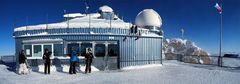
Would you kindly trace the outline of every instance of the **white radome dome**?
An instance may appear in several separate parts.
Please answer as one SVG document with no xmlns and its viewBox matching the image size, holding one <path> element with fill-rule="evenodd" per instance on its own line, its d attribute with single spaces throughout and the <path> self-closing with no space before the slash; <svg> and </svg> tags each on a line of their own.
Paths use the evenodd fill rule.
<svg viewBox="0 0 240 84">
<path fill-rule="evenodd" d="M 159 27 L 159 29 L 162 25 L 162 20 L 160 16 L 157 12 L 152 9 L 145 9 L 139 13 L 138 14 L 135 20 L 135 24 L 138 26 L 144 27 L 147 26 L 152 26 Z"/>
<path fill-rule="evenodd" d="M 106 12 L 113 12 L 113 9 L 110 7 L 106 5 L 102 6 L 99 8 L 99 11 Z"/>
</svg>

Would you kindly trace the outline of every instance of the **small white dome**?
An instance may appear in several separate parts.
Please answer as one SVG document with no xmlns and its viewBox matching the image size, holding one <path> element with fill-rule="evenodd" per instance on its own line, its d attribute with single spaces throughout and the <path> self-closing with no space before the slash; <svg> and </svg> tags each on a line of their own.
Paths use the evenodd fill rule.
<svg viewBox="0 0 240 84">
<path fill-rule="evenodd" d="M 159 27 L 160 28 L 162 24 L 162 20 L 160 16 L 157 12 L 152 9 L 145 9 L 139 13 L 138 14 L 135 20 L 135 24 L 138 26 L 144 27 L 145 26 L 152 26 Z"/>
<path fill-rule="evenodd" d="M 102 6 L 99 8 L 99 11 L 104 12 L 113 12 L 113 9 L 110 7 L 106 5 Z"/>
</svg>

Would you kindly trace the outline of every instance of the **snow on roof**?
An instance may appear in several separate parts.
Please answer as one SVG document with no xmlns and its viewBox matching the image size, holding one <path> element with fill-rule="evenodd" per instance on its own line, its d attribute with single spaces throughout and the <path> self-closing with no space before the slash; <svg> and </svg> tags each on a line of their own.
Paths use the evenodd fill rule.
<svg viewBox="0 0 240 84">
<path fill-rule="evenodd" d="M 69 13 L 71 14 L 66 14 L 62 16 L 65 17 L 81 17 L 86 16 L 80 13 Z"/>
<path fill-rule="evenodd" d="M 155 33 L 142 33 L 141 36 L 144 36 L 149 37 L 147 36 L 152 37 L 163 37 Z"/>
<path fill-rule="evenodd" d="M 136 18 L 135 23 L 137 26 L 144 26 L 142 27 L 147 26 L 152 26 L 161 27 L 162 23 L 162 20 L 160 16 L 157 12 L 152 9 L 145 9 L 139 13 Z"/>
<path fill-rule="evenodd" d="M 55 38 L 57 39 L 36 39 L 28 40 L 24 40 L 23 43 L 33 42 L 37 42 L 41 41 L 42 42 L 46 42 L 59 41 L 63 41 L 63 39 L 59 38 Z"/>
<path fill-rule="evenodd" d="M 110 28 L 110 20 L 103 19 L 99 19 L 100 15 L 99 13 L 91 13 L 93 14 L 89 14 L 82 17 L 77 17 L 73 19 L 69 20 L 69 28 L 88 28 L 89 26 L 89 15 L 91 19 L 90 20 L 90 28 Z M 48 29 L 53 29 L 68 28 L 68 21 L 64 21 L 64 22 L 55 23 L 45 24 L 33 25 L 29 26 L 25 26 L 19 27 L 14 29 L 15 33 L 17 31 L 34 30 L 38 30 L 45 29 L 48 27 Z M 132 25 L 131 23 L 127 23 L 120 19 L 116 19 L 118 20 L 111 20 L 111 28 L 120 28 L 127 29 Z"/>
<path fill-rule="evenodd" d="M 98 9 L 103 12 L 113 12 L 113 9 L 110 7 L 106 5 L 103 6 Z"/>
</svg>

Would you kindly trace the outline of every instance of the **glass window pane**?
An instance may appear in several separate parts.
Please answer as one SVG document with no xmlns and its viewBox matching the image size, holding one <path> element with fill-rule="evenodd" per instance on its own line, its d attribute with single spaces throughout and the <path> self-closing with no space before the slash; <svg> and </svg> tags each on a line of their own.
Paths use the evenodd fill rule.
<svg viewBox="0 0 240 84">
<path fill-rule="evenodd" d="M 71 52 L 71 47 L 74 51 L 75 49 L 78 53 L 79 49 L 79 44 L 77 43 L 70 43 L 72 44 L 68 44 L 68 54 L 72 53 Z"/>
<path fill-rule="evenodd" d="M 42 50 L 41 45 L 34 45 L 34 57 L 41 57 L 42 55 Z"/>
<path fill-rule="evenodd" d="M 118 56 L 118 45 L 116 44 L 109 44 L 108 47 L 108 55 L 111 56 Z"/>
<path fill-rule="evenodd" d="M 86 48 L 92 48 L 92 44 L 90 43 L 82 43 L 81 46 L 80 53 L 81 51 L 81 56 L 85 56 L 86 54 Z"/>
<path fill-rule="evenodd" d="M 95 55 L 95 56 L 100 57 L 104 57 L 105 55 L 105 44 L 96 44 L 95 47 L 95 51 L 94 49 Z"/>
<path fill-rule="evenodd" d="M 52 45 L 44 45 L 44 50 L 47 49 L 48 49 L 49 52 L 52 52 Z"/>
<path fill-rule="evenodd" d="M 54 56 L 63 56 L 63 44 L 54 44 Z"/>
<path fill-rule="evenodd" d="M 32 45 L 24 45 L 24 50 L 27 57 L 31 57 L 32 55 Z"/>
</svg>

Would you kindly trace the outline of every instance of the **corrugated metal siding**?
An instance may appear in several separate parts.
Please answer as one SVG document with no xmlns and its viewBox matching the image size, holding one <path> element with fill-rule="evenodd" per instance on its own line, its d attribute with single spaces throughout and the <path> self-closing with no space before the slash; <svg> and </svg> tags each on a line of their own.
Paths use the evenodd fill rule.
<svg viewBox="0 0 240 84">
<path fill-rule="evenodd" d="M 163 41 L 159 38 L 141 38 L 137 40 L 134 39 L 136 38 L 129 38 L 124 42 L 120 42 L 120 46 L 121 48 L 120 53 L 121 53 L 123 57 L 120 57 L 121 65 L 121 67 L 127 66 L 147 64 L 151 64 L 162 63 L 160 62 L 161 56 L 161 41 Z"/>
<path fill-rule="evenodd" d="M 37 39 L 41 40 L 42 39 L 52 39 L 61 38 L 65 41 L 76 40 L 83 41 L 87 40 L 96 41 L 102 40 L 100 41 L 108 41 L 110 40 L 109 37 L 114 37 L 113 41 L 118 41 L 119 43 L 119 51 L 120 56 L 119 57 L 120 67 L 139 65 L 148 64 L 157 64 L 161 63 L 162 42 L 162 38 L 160 37 L 141 37 L 137 40 L 135 40 L 136 36 L 131 36 L 128 35 L 129 31 L 128 29 L 118 29 L 98 28 L 93 28 L 95 29 L 91 29 L 94 33 L 104 33 L 111 32 L 115 34 L 113 35 L 96 35 L 92 34 L 84 35 L 50 35 L 22 37 L 16 37 L 16 47 L 16 51 L 19 51 L 22 47 L 22 40 L 26 40 Z M 90 28 L 75 28 L 71 29 L 49 29 L 48 32 L 50 34 L 62 33 L 66 33 L 68 30 L 70 34 L 71 33 L 89 33 L 90 29 Z M 45 32 L 45 30 L 28 30 L 30 31 L 26 31 L 31 34 Z M 26 32 L 24 34 L 24 31 L 19 31 L 21 32 L 15 32 L 15 34 L 16 36 L 20 35 L 24 35 Z M 126 35 L 127 37 L 127 38 L 124 42 L 123 40 Z"/>
</svg>

